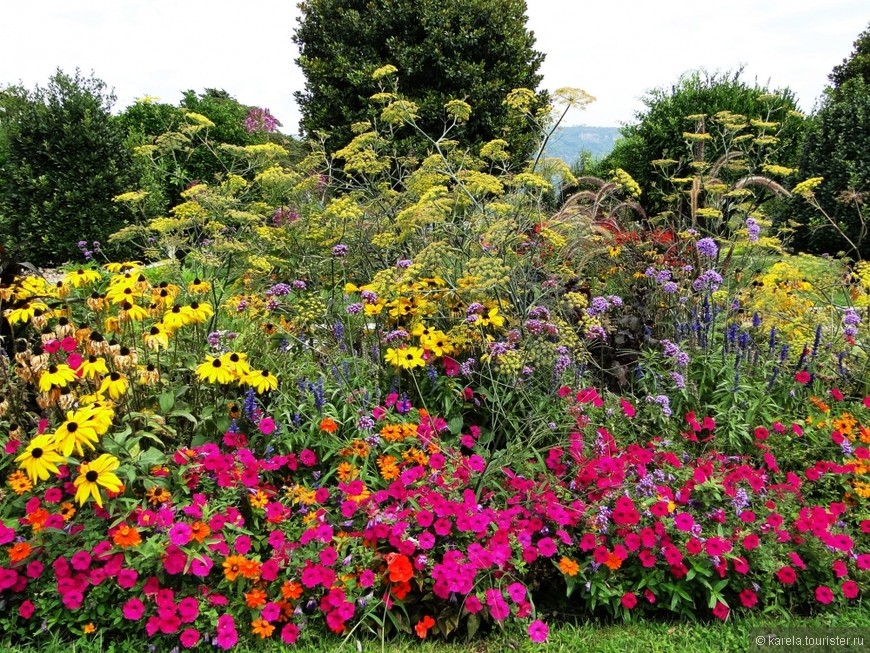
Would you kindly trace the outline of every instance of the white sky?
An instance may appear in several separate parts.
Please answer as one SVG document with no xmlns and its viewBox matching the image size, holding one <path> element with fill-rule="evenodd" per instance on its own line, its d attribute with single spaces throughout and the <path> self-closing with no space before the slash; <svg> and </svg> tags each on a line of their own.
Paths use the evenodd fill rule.
<svg viewBox="0 0 870 653">
<path fill-rule="evenodd" d="M 794 89 L 803 111 L 811 111 L 827 80 L 827 73 L 851 52 L 853 42 L 870 21 L 868 0 L 733 0 L 723 4 L 684 0 L 528 0 L 528 24 L 537 37 L 536 48 L 547 55 L 542 68 L 545 88 L 580 87 L 598 98 L 586 111 L 570 114 L 565 124 L 615 126 L 631 120 L 634 112 L 643 106 L 638 99 L 650 88 L 673 84 L 684 71 L 699 68 L 726 71 L 745 65 L 745 79 Z M 22 82 L 29 87 L 45 83 L 58 66 L 70 74 L 77 67 L 104 80 L 118 95 L 117 110 L 146 94 L 176 104 L 185 89 L 223 88 L 244 104 L 267 107 L 284 124 L 283 131 L 296 134 L 299 115 L 292 94 L 303 87 L 304 78 L 294 63 L 297 53 L 291 39 L 298 10 L 292 0 L 8 0 L 0 27 L 0 85 Z"/>
</svg>

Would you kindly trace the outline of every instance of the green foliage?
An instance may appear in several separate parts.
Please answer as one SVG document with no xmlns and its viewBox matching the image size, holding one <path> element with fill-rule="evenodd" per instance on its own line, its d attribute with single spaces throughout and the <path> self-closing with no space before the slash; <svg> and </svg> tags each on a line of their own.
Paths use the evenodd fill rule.
<svg viewBox="0 0 870 653">
<path fill-rule="evenodd" d="M 132 158 L 124 146 L 124 132 L 109 112 L 114 98 L 100 79 L 83 77 L 77 70 L 73 77 L 58 71 L 45 86 L 29 91 L 20 87 L 8 88 L 0 92 L 0 134 L 2 138 L 0 167 L 0 237 L 21 256 L 36 264 L 57 263 L 78 256 L 76 242 L 80 240 L 105 242 L 109 234 L 123 225 L 122 215 L 111 199 L 132 182 Z"/>
<path fill-rule="evenodd" d="M 864 83 L 870 84 L 870 25 L 867 30 L 861 33 L 854 43 L 854 49 L 850 56 L 839 65 L 835 67 L 829 77 L 834 89 L 839 89 L 849 80 L 858 78 L 863 79 Z"/>
<path fill-rule="evenodd" d="M 311 0 L 300 3 L 301 15 L 294 37 L 302 55 L 297 59 L 306 77 L 306 90 L 295 93 L 302 112 L 302 131 L 309 136 L 331 131 L 326 150 L 334 151 L 351 140 L 350 125 L 373 117 L 368 100 L 379 88 L 371 73 L 388 63 L 396 67 L 400 79 L 399 92 L 417 105 L 425 118 L 418 126 L 427 134 L 440 134 L 450 118 L 444 104 L 459 98 L 471 106 L 471 115 L 457 135 L 468 146 L 478 146 L 495 138 L 505 138 L 514 161 L 522 162 L 532 154 L 536 135 L 523 121 L 517 121 L 503 102 L 505 95 L 517 87 L 536 89 L 542 78 L 538 71 L 544 55 L 534 50 L 535 36 L 526 29 L 526 0 L 425 0 L 414 2 L 406 0 L 353 1 Z M 546 104 L 546 93 L 539 92 L 530 108 L 533 114 Z M 405 146 L 420 150 L 420 140 L 409 140 Z"/>
<path fill-rule="evenodd" d="M 635 115 L 636 122 L 623 128 L 623 139 L 618 141 L 613 152 L 604 160 L 604 168 L 623 168 L 644 188 L 642 203 L 651 216 L 665 211 L 673 191 L 670 185 L 661 183 L 660 169 L 650 162 L 670 159 L 674 162 L 668 172 L 671 177 L 683 178 L 693 175 L 692 162 L 698 159 L 698 143 L 688 141 L 685 134 L 696 130 L 703 121 L 726 111 L 744 120 L 746 132 L 773 134 L 776 140 L 761 144 L 742 158 L 738 175 L 761 170 L 763 164 L 773 162 L 783 166 L 791 166 L 796 163 L 803 130 L 802 122 L 795 113 L 797 108 L 794 95 L 789 89 L 773 90 L 755 83 L 750 85 L 741 78 L 742 70 L 722 74 L 699 71 L 684 75 L 674 86 L 653 89 L 642 99 L 646 107 Z M 703 145 L 703 161 L 712 164 L 726 153 L 723 141 L 713 139 Z M 748 123 L 753 119 L 759 120 L 769 127 L 762 129 Z"/>
<path fill-rule="evenodd" d="M 793 217 L 801 226 L 795 238 L 796 246 L 815 253 L 846 251 L 852 256 L 865 259 L 870 253 L 870 245 L 867 241 L 868 224 L 862 208 L 870 181 L 870 29 L 859 37 L 853 57 L 835 68 L 830 77 L 835 86 L 828 91 L 812 122 L 812 127 L 807 136 L 799 168 L 800 179 L 822 178 L 822 183 L 805 198 L 795 200 Z"/>
</svg>

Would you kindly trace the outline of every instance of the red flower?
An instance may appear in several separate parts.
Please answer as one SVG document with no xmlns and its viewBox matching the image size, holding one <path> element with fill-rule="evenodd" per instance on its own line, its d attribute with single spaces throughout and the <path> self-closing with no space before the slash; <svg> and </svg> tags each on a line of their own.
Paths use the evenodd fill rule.
<svg viewBox="0 0 870 653">
<path fill-rule="evenodd" d="M 756 593 L 751 589 L 747 588 L 740 592 L 739 598 L 743 606 L 747 608 L 753 608 L 757 603 L 758 599 Z"/>
<path fill-rule="evenodd" d="M 801 370 L 796 373 L 794 377 L 795 381 L 801 384 L 805 385 L 811 381 L 811 375 L 805 370 Z"/>
<path fill-rule="evenodd" d="M 791 585 L 795 583 L 797 579 L 797 575 L 795 571 L 792 567 L 786 566 L 780 569 L 776 574 L 778 580 L 785 585 Z"/>
<path fill-rule="evenodd" d="M 766 440 L 769 435 L 769 432 L 767 428 L 760 426 L 755 428 L 754 433 L 755 438 L 760 441 Z"/>
<path fill-rule="evenodd" d="M 730 608 L 726 605 L 720 601 L 718 601 L 712 611 L 712 612 L 715 617 L 725 622 L 730 612 Z"/>
<path fill-rule="evenodd" d="M 858 585 L 854 581 L 848 580 L 842 583 L 841 588 L 844 596 L 848 599 L 854 599 L 858 597 L 859 591 Z"/>
<path fill-rule="evenodd" d="M 631 592 L 626 592 L 621 598 L 621 603 L 623 607 L 629 610 L 633 609 L 637 604 L 637 598 L 635 594 Z"/>
<path fill-rule="evenodd" d="M 418 637 L 425 639 L 430 628 L 436 624 L 435 620 L 431 616 L 427 615 L 415 625 L 415 631 Z"/>
<path fill-rule="evenodd" d="M 818 586 L 815 591 L 815 596 L 818 601 L 823 604 L 830 604 L 834 598 L 833 593 L 829 587 L 825 586 Z"/>
</svg>

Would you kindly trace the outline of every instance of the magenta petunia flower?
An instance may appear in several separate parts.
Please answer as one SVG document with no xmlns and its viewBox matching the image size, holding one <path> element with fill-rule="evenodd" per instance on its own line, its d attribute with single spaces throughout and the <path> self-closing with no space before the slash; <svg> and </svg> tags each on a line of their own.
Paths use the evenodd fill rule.
<svg viewBox="0 0 870 653">
<path fill-rule="evenodd" d="M 191 540 L 193 533 L 191 528 L 186 522 L 176 522 L 170 529 L 168 535 L 171 543 L 178 547 L 186 545 Z"/>
<path fill-rule="evenodd" d="M 528 634 L 531 641 L 537 643 L 542 643 L 546 641 L 548 637 L 549 631 L 548 625 L 539 620 L 534 620 L 528 627 Z"/>
<path fill-rule="evenodd" d="M 823 585 L 817 587 L 815 591 L 815 597 L 817 601 L 825 605 L 829 604 L 833 601 L 834 597 L 832 590 L 828 587 Z"/>
<path fill-rule="evenodd" d="M 133 621 L 141 619 L 144 613 L 145 609 L 144 605 L 140 599 L 134 597 L 128 600 L 122 607 L 122 613 L 125 619 L 131 620 Z"/>
<path fill-rule="evenodd" d="M 186 648 L 191 648 L 197 645 L 200 639 L 200 634 L 196 629 L 188 628 L 181 633 L 179 639 L 182 646 Z"/>
</svg>

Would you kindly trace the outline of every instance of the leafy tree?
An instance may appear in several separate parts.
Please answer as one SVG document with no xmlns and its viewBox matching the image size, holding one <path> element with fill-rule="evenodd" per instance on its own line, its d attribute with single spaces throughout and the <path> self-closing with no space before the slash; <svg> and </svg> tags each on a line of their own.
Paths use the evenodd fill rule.
<svg viewBox="0 0 870 653">
<path fill-rule="evenodd" d="M 660 169 L 652 162 L 666 160 L 675 162 L 668 170 L 670 176 L 679 178 L 692 176 L 697 158 L 697 143 L 687 138 L 686 134 L 706 130 L 705 123 L 725 111 L 745 119 L 747 132 L 752 128 L 751 119 L 768 124 L 767 133 L 775 139 L 744 154 L 738 174 L 759 170 L 766 162 L 788 167 L 796 164 L 803 132 L 802 121 L 797 118 L 795 96 L 789 89 L 771 91 L 768 87 L 748 83 L 741 79 L 742 70 L 722 74 L 697 71 L 684 75 L 673 86 L 653 89 L 643 99 L 645 108 L 634 115 L 636 122 L 623 128 L 623 137 L 602 164 L 602 168 L 611 169 L 621 168 L 630 174 L 644 190 L 641 201 L 650 216 L 664 212 L 673 197 L 672 188 L 663 181 Z M 704 162 L 713 163 L 725 153 L 723 142 L 713 139 L 704 144 Z"/>
<path fill-rule="evenodd" d="M 545 55 L 534 50 L 535 36 L 526 29 L 526 0 L 307 0 L 300 3 L 301 15 L 293 38 L 301 53 L 297 61 L 306 76 L 305 90 L 295 94 L 302 112 L 301 131 L 311 138 L 319 132 L 330 132 L 326 150 L 333 152 L 352 139 L 351 124 L 374 118 L 369 99 L 379 88 L 371 73 L 388 63 L 398 68 L 398 92 L 419 107 L 419 127 L 428 134 L 439 136 L 444 128 L 445 104 L 452 99 L 464 100 L 473 108 L 470 118 L 456 134 L 468 146 L 478 145 L 499 137 L 508 141 L 514 161 L 522 162 L 532 153 L 537 136 L 528 125 L 513 120 L 504 99 L 514 88 L 536 89 L 542 78 L 538 71 Z M 537 109 L 546 106 L 546 92 L 536 95 Z M 423 148 L 411 139 L 405 143 L 419 153 Z"/>
<path fill-rule="evenodd" d="M 870 84 L 870 25 L 866 30 L 860 34 L 854 44 L 854 49 L 850 56 L 839 65 L 835 66 L 829 77 L 834 89 L 840 89 L 849 79 L 861 78 L 866 84 Z"/>
<path fill-rule="evenodd" d="M 820 183 L 807 198 L 795 198 L 793 216 L 800 227 L 795 236 L 795 245 L 810 252 L 835 254 L 842 251 L 859 258 L 870 258 L 870 219 L 865 206 L 870 196 L 870 84 L 860 76 L 846 81 L 836 90 L 829 90 L 815 116 L 807 138 L 799 168 L 800 179 L 823 178 Z"/>
<path fill-rule="evenodd" d="M 38 264 L 59 263 L 80 256 L 76 243 L 81 240 L 106 242 L 108 235 L 122 226 L 124 221 L 112 198 L 125 190 L 133 180 L 132 159 L 124 144 L 124 131 L 109 112 L 115 98 L 100 79 L 82 76 L 78 70 L 72 77 L 58 70 L 46 86 L 30 91 L 20 87 L 5 88 L 0 95 L 0 133 L 3 139 L 0 169 L 0 236 L 10 249 L 16 250 L 19 256 Z"/>
</svg>

